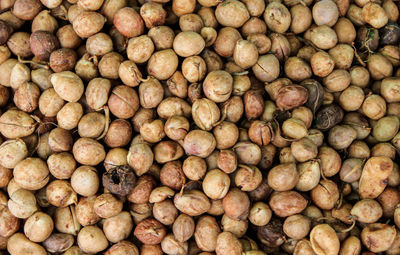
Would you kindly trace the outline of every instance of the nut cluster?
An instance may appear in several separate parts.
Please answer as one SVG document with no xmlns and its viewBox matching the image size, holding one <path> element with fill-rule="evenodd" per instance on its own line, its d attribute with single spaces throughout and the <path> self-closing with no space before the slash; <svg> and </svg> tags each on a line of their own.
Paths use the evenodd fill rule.
<svg viewBox="0 0 400 255">
<path fill-rule="evenodd" d="M 397 163 L 400 146 L 400 35 L 398 3 L 390 0 L 5 0 L 0 0 L 0 255 L 6 249 L 10 255 L 85 254 L 128 255 L 347 255 L 400 254 L 400 169 Z"/>
</svg>

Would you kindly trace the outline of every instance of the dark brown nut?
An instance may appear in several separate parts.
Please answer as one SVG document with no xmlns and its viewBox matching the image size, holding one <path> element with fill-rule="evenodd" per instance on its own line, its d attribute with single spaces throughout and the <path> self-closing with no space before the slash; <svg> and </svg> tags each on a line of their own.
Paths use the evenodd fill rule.
<svg viewBox="0 0 400 255">
<path fill-rule="evenodd" d="M 262 95 L 259 91 L 255 90 L 248 90 L 244 95 L 243 100 L 245 113 L 248 120 L 255 119 L 256 119 L 263 113 L 264 107 L 264 101 Z"/>
<path fill-rule="evenodd" d="M 272 219 L 267 225 L 263 226 L 257 227 L 257 236 L 261 243 L 270 247 L 278 247 L 284 243 L 285 239 L 284 234 L 282 228 L 282 224 L 279 219 Z"/>
<path fill-rule="evenodd" d="M 153 189 L 156 185 L 154 178 L 150 175 L 145 174 L 147 175 L 140 176 L 136 183 L 134 187 L 127 197 L 129 201 L 134 203 L 141 204 L 149 202 L 149 198 L 151 193 Z"/>
<path fill-rule="evenodd" d="M 366 226 L 361 232 L 361 240 L 364 245 L 371 251 L 376 253 L 385 251 L 389 249 L 393 242 L 396 236 L 396 232 L 395 226 L 391 226 L 386 224 L 378 223 L 374 223 Z"/>
<path fill-rule="evenodd" d="M 77 194 L 74 190 L 69 182 L 62 180 L 53 180 L 46 188 L 46 196 L 50 204 L 51 204 L 58 207 L 65 207 L 74 204 L 76 204 L 78 199 Z"/>
<path fill-rule="evenodd" d="M 182 169 L 182 163 L 179 161 L 170 161 L 172 162 L 168 162 L 161 168 L 160 177 L 160 181 L 161 181 L 163 185 L 167 186 L 175 190 L 180 190 L 184 184 L 186 179 L 184 173 Z"/>
<path fill-rule="evenodd" d="M 60 152 L 62 153 L 57 153 L 53 154 L 47 159 L 47 163 L 49 170 L 52 175 L 58 179 L 69 179 L 72 175 L 76 168 L 76 162 L 72 154 L 68 152 Z"/>
<path fill-rule="evenodd" d="M 60 47 L 59 44 L 57 37 L 50 33 L 45 31 L 38 31 L 33 33 L 32 33 L 30 37 L 30 47 L 32 51 L 33 54 L 40 60 L 48 60 L 52 51 L 53 51 Z"/>
<path fill-rule="evenodd" d="M 130 242 L 123 240 L 125 241 L 121 241 L 111 246 L 104 254 L 107 255 L 121 254 L 138 255 L 139 253 L 137 246 Z M 143 245 L 141 248 L 141 253 L 139 254 L 148 254 L 147 251 L 143 251 L 148 247 L 147 245 Z M 160 254 L 156 253 L 155 252 L 157 251 L 155 251 L 151 254 L 158 255 Z M 146 248 L 143 247 L 146 246 Z"/>
<path fill-rule="evenodd" d="M 285 191 L 281 192 L 277 192 L 272 194 L 270 198 L 269 205 L 273 212 L 280 217 L 287 217 L 301 212 L 305 209 L 307 205 L 307 201 L 302 195 L 295 191 Z"/>
<path fill-rule="evenodd" d="M 103 178 L 102 179 L 104 187 L 109 191 L 114 194 L 122 196 L 125 196 L 131 193 L 131 192 L 134 188 L 135 182 L 136 182 L 136 178 L 133 172 L 130 167 L 125 165 L 126 166 L 119 166 L 109 170 L 109 171 L 103 174 Z"/>
<path fill-rule="evenodd" d="M 86 226 L 80 231 L 77 238 L 77 242 L 79 246 L 79 247 L 83 252 L 90 253 L 98 253 L 104 250 L 108 247 L 108 241 L 103 232 L 101 229 L 95 226 Z M 96 243 L 95 247 L 92 243 Z"/>
<path fill-rule="evenodd" d="M 94 166 L 98 164 L 104 160 L 106 154 L 105 153 L 104 147 L 100 143 L 93 139 L 89 138 L 79 138 L 74 144 L 72 149 L 73 151 L 74 156 L 77 161 L 82 164 Z"/>
<path fill-rule="evenodd" d="M 108 105 L 112 113 L 119 118 L 124 119 L 130 118 L 134 116 L 139 107 L 139 98 L 135 90 L 127 86 L 119 85 L 112 90 L 111 95 L 108 101 Z"/>
<path fill-rule="evenodd" d="M 165 49 L 167 50 L 163 50 L 155 52 L 150 58 L 147 65 L 147 70 L 148 74 L 153 76 L 157 79 L 162 80 L 166 80 L 172 76 L 175 72 L 178 66 L 178 57 L 176 53 L 171 49 Z"/>
<path fill-rule="evenodd" d="M 140 240 L 143 243 L 147 245 L 152 245 L 161 243 L 162 239 L 164 238 L 166 234 L 166 230 L 165 228 L 161 223 L 154 219 L 146 219 L 138 223 L 134 231 L 134 236 Z"/>
<path fill-rule="evenodd" d="M 293 189 L 297 184 L 299 180 L 299 173 L 297 172 L 296 165 L 293 163 L 287 163 L 285 164 L 281 164 L 274 167 L 268 172 L 268 185 L 273 189 L 276 191 L 287 191 Z"/>
<path fill-rule="evenodd" d="M 342 121 L 344 116 L 344 112 L 343 112 L 342 108 L 335 104 L 331 104 L 322 108 L 318 111 L 316 115 L 315 124 L 318 129 L 323 130 L 323 131 L 328 130 L 336 125 Z"/>
<path fill-rule="evenodd" d="M 89 197 L 83 197 L 81 198 L 76 206 L 76 218 L 81 225 L 84 226 L 96 224 L 97 222 L 101 220 L 101 219 L 94 211 L 94 204 L 96 200 L 96 196 L 91 196 Z"/>
</svg>

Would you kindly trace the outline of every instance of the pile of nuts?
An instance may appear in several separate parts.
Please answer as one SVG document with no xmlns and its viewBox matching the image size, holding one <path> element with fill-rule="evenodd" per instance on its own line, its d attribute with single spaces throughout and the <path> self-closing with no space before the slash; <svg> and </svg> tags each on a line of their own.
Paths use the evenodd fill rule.
<svg viewBox="0 0 400 255">
<path fill-rule="evenodd" d="M 0 254 L 23 255 L 65 254 L 148 255 L 261 255 L 270 254 L 317 255 L 400 254 L 400 169 L 397 163 L 400 146 L 400 33 L 398 4 L 390 0 L 50 0 L 0 0 Z"/>
</svg>

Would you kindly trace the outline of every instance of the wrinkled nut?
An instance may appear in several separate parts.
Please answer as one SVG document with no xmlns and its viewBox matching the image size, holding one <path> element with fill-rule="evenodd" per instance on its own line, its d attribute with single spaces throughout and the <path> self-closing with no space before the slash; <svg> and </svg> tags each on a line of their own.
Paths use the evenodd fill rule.
<svg viewBox="0 0 400 255">
<path fill-rule="evenodd" d="M 134 234 L 136 238 L 137 238 L 143 243 L 148 245 L 157 244 L 161 243 L 166 234 L 166 230 L 165 228 L 161 223 L 154 219 L 146 219 L 137 224 L 137 225 L 134 231 Z"/>
</svg>

